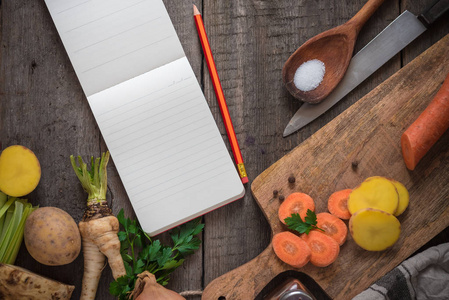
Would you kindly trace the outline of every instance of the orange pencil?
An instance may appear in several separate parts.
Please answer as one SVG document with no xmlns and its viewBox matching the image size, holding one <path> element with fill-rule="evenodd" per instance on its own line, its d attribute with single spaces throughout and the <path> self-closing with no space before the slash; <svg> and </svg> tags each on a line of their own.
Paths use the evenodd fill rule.
<svg viewBox="0 0 449 300">
<path fill-rule="evenodd" d="M 239 174 L 243 183 L 248 183 L 248 179 L 242 157 L 241 153 L 231 119 L 217 71 L 206 33 L 200 12 L 195 5 L 193 5 L 194 11 L 194 17 L 196 26 L 209 71 L 213 84 L 215 92 L 225 126 L 232 150 Z"/>
</svg>

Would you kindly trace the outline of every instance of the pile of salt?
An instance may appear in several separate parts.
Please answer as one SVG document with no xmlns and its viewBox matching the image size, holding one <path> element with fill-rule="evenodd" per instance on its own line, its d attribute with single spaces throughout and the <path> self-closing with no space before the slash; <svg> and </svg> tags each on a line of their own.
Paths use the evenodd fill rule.
<svg viewBox="0 0 449 300">
<path fill-rule="evenodd" d="M 299 66 L 295 73 L 294 78 L 294 83 L 297 88 L 302 91 L 305 92 L 313 90 L 319 86 L 323 79 L 325 72 L 325 66 L 323 62 L 317 59 L 313 59 L 305 62 Z"/>
</svg>

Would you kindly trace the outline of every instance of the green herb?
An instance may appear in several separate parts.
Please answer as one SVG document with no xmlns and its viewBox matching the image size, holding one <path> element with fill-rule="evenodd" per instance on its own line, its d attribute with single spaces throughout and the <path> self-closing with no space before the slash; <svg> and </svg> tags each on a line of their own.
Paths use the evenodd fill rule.
<svg viewBox="0 0 449 300">
<path fill-rule="evenodd" d="M 315 213 L 309 209 L 308 208 L 306 215 L 305 220 L 303 221 L 298 213 L 294 214 L 290 217 L 285 218 L 285 221 L 289 229 L 294 230 L 300 233 L 304 233 L 308 234 L 312 229 L 318 229 L 322 231 L 324 231 L 324 230 L 316 226 L 317 224 L 317 218 Z"/>
<path fill-rule="evenodd" d="M 8 196 L 1 192 L 0 193 L 0 263 L 10 264 L 14 264 L 23 239 L 24 229 L 26 219 L 31 212 L 36 208 L 32 206 L 32 204 L 27 202 L 27 200 Z"/>
<path fill-rule="evenodd" d="M 137 275 L 146 270 L 155 275 L 159 284 L 166 285 L 169 280 L 169 275 L 184 262 L 185 258 L 199 248 L 201 240 L 195 236 L 201 232 L 205 225 L 201 223 L 201 217 L 180 226 L 170 232 L 173 244 L 172 246 L 163 246 L 159 240 L 152 240 L 141 228 L 137 221 L 125 217 L 122 209 L 117 216 L 117 217 L 124 230 L 117 233 L 121 242 L 121 253 L 124 260 L 125 267 L 127 274 L 111 283 L 109 290 L 111 294 L 122 300 L 128 299 L 130 293 L 134 288 L 137 277 Z"/>
</svg>

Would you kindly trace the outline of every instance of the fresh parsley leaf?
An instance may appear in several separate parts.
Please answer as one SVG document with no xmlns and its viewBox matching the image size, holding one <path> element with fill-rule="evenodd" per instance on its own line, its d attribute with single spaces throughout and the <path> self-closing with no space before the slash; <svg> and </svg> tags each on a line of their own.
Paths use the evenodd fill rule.
<svg viewBox="0 0 449 300">
<path fill-rule="evenodd" d="M 196 237 L 204 228 L 204 224 L 201 224 L 201 217 L 182 225 L 173 230 L 170 234 L 173 242 L 173 246 L 162 245 L 160 240 L 152 240 L 142 229 L 136 220 L 132 220 L 124 217 L 124 213 L 122 209 L 117 216 L 119 222 L 123 228 L 118 234 L 121 245 L 121 253 L 124 260 L 126 275 L 111 283 L 110 288 L 110 293 L 122 300 L 129 300 L 129 292 L 133 290 L 136 280 L 136 275 L 146 270 L 154 274 L 161 285 L 166 285 L 169 280 L 169 275 L 184 262 L 186 256 L 193 253 L 201 245 L 201 240 Z"/>
<path fill-rule="evenodd" d="M 306 214 L 305 221 L 302 220 L 299 214 L 292 214 L 292 216 L 285 219 L 286 225 L 287 225 L 289 229 L 294 230 L 300 233 L 304 233 L 308 234 L 312 229 L 316 229 L 323 230 L 316 226 L 317 222 L 316 214 L 312 211 L 309 209 Z"/>
<path fill-rule="evenodd" d="M 308 224 L 312 225 L 312 226 L 317 224 L 317 218 L 315 213 L 309 209 L 308 209 L 306 214 L 305 221 Z"/>
</svg>

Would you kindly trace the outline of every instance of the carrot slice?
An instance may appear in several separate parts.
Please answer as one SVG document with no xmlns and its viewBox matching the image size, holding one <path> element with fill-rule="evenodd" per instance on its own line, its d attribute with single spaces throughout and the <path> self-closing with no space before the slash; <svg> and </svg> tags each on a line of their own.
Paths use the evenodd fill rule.
<svg viewBox="0 0 449 300">
<path fill-rule="evenodd" d="M 443 134 L 449 127 L 449 74 L 448 74 L 441 87 L 433 99 L 424 111 L 420 115 L 401 136 L 401 143 L 402 153 L 406 166 L 410 170 L 414 170 L 414 169 L 418 163 Z"/>
<path fill-rule="evenodd" d="M 304 220 L 306 216 L 308 208 L 309 209 L 314 212 L 315 208 L 315 204 L 313 200 L 308 194 L 302 193 L 296 192 L 298 193 L 293 193 L 288 196 L 280 206 L 278 212 L 279 218 L 282 223 L 285 224 L 285 219 L 293 214 L 299 214 L 302 220 Z"/>
<path fill-rule="evenodd" d="M 345 223 L 339 218 L 331 214 L 323 212 L 316 215 L 317 217 L 317 227 L 325 231 L 324 233 L 334 239 L 340 246 L 343 245 L 347 237 L 348 229 Z"/>
<path fill-rule="evenodd" d="M 336 241 L 332 238 L 323 233 L 318 231 L 312 230 L 308 234 L 304 234 L 300 237 L 309 245 L 311 252 L 310 262 L 314 265 L 320 267 L 325 267 L 329 265 L 334 262 L 337 258 L 340 251 L 340 247 Z"/>
<path fill-rule="evenodd" d="M 331 214 L 341 219 L 347 220 L 351 218 L 351 214 L 348 209 L 347 202 L 352 189 L 345 189 L 336 192 L 331 195 L 328 200 L 328 209 Z"/>
<path fill-rule="evenodd" d="M 308 263 L 310 259 L 311 255 L 311 251 L 307 243 L 302 239 L 298 236 L 288 231 L 277 233 L 277 234 L 273 236 L 272 243 L 273 248 L 275 253 L 279 259 L 288 264 L 296 268 L 302 267 Z"/>
</svg>

